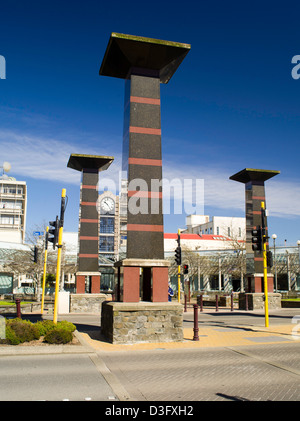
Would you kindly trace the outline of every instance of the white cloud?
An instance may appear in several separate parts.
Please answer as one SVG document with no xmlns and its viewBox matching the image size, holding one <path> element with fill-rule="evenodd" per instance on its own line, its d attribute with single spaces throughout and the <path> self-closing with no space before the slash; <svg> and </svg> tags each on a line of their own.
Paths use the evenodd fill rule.
<svg viewBox="0 0 300 421">
<path fill-rule="evenodd" d="M 180 166 L 167 162 L 164 166 L 164 177 L 168 178 L 189 179 L 204 179 L 204 211 L 206 206 L 214 208 L 217 210 L 236 210 L 245 211 L 245 189 L 244 184 L 233 181 L 228 178 L 233 175 L 224 168 L 218 168 L 192 165 L 188 166 L 180 164 Z M 300 217 L 300 184 L 289 180 L 281 181 L 279 176 L 265 183 L 267 206 L 270 216 L 283 217 Z M 181 198 L 177 197 L 178 201 Z"/>
<path fill-rule="evenodd" d="M 8 161 L 11 165 L 11 175 L 16 176 L 29 177 L 37 179 L 44 179 L 56 181 L 64 180 L 66 183 L 77 184 L 80 182 L 80 173 L 66 167 L 71 153 L 78 153 L 99 155 L 95 148 L 87 147 L 83 144 L 70 143 L 52 138 L 43 138 L 36 136 L 23 135 L 10 131 L 0 131 L 0 166 L 2 161 Z M 118 171 L 111 166 L 110 177 L 116 177 Z M 101 154 L 106 155 L 104 148 L 101 145 Z M 118 155 L 115 159 L 117 163 L 119 159 Z"/>
<path fill-rule="evenodd" d="M 56 138 L 51 138 L 27 135 L 23 135 L 9 130 L 0 130 L 0 165 L 7 160 L 11 165 L 11 176 L 20 176 L 25 178 L 30 177 L 37 179 L 60 181 L 78 185 L 80 181 L 80 173 L 66 167 L 71 153 L 77 153 L 101 155 L 113 155 L 115 158 L 114 162 L 105 173 L 100 176 L 100 181 L 104 178 L 112 180 L 118 191 L 119 183 L 119 172 L 121 168 L 121 154 L 113 151 L 112 146 L 108 140 L 98 142 L 95 147 L 87 146 L 77 138 L 71 141 L 62 141 Z M 221 212 L 225 210 L 239 210 L 243 212 L 245 208 L 244 197 L 244 185 L 233 181 L 229 180 L 230 173 L 224 168 L 217 168 L 207 165 L 188 165 L 175 163 L 165 158 L 163 162 L 163 177 L 172 184 L 172 180 L 178 179 L 180 188 L 165 192 L 165 199 L 170 200 L 169 192 L 174 197 L 175 201 L 184 201 L 183 206 L 188 205 L 191 210 L 196 197 L 196 179 L 204 181 L 204 212 L 207 205 Z M 279 177 L 266 182 L 267 207 L 271 216 L 284 217 L 300 217 L 300 185 L 292 181 L 282 181 Z M 184 184 L 184 180 L 194 180 L 190 183 Z M 202 200 L 201 193 L 197 199 Z M 97 146 L 101 147 L 100 154 Z"/>
</svg>

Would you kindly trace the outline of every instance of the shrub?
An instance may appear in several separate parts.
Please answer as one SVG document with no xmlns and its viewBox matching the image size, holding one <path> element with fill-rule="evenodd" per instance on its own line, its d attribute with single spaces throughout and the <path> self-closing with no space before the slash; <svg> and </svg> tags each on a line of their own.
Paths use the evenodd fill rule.
<svg viewBox="0 0 300 421">
<path fill-rule="evenodd" d="M 39 329 L 40 335 L 40 336 L 44 336 L 49 332 L 55 328 L 56 326 L 54 322 L 50 320 L 44 320 L 42 321 L 38 321 L 36 324 L 37 328 Z"/>
<path fill-rule="evenodd" d="M 53 344 L 65 344 L 71 341 L 72 341 L 73 337 L 72 331 L 68 330 L 68 329 L 56 327 L 49 332 L 45 335 L 44 340 L 45 342 Z"/>
<path fill-rule="evenodd" d="M 73 332 L 76 330 L 76 326 L 72 323 L 64 320 L 65 321 L 61 321 L 57 323 L 57 327 L 65 329 L 70 331 Z"/>
<path fill-rule="evenodd" d="M 33 324 L 29 321 L 24 320 L 16 318 L 11 320 L 6 320 L 6 342 L 10 344 L 18 344 L 15 342 L 21 343 L 39 339 L 40 337 L 39 329 Z"/>
<path fill-rule="evenodd" d="M 58 344 L 64 344 L 73 340 L 73 333 L 76 329 L 76 326 L 70 322 L 66 321 L 61 321 L 56 324 L 50 320 L 45 320 L 34 323 L 26 320 L 16 318 L 14 319 L 6 319 L 6 328 L 5 339 L 0 339 L 0 344 L 3 343 L 13 345 L 17 345 L 24 342 L 29 342 L 33 340 L 38 340 L 42 336 L 44 336 L 44 341 L 49 343 Z"/>
<path fill-rule="evenodd" d="M 21 338 L 18 338 L 14 330 L 8 325 L 6 325 L 6 330 L 5 335 L 6 333 L 6 338 L 1 340 L 1 343 L 4 343 L 12 345 L 17 345 L 21 342 L 20 339 Z"/>
</svg>

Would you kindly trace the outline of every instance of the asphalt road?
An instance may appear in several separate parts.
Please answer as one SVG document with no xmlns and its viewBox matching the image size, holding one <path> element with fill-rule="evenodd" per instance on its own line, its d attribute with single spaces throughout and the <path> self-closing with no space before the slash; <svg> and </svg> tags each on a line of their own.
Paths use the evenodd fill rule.
<svg viewBox="0 0 300 421">
<path fill-rule="evenodd" d="M 285 343 L 279 343 L 262 344 L 258 342 L 250 346 L 228 346 L 205 348 L 166 349 L 159 347 L 152 349 L 139 350 L 129 349 L 125 351 L 89 350 L 81 354 L 33 355 L 0 355 L 0 401 L 36 401 L 40 400 L 53 401 L 104 401 L 108 404 L 118 403 L 118 399 L 125 401 L 163 402 L 174 401 L 178 402 L 221 401 L 300 401 L 300 341 Z M 213 327 L 264 326 L 264 312 L 244 312 L 238 311 L 205 309 L 203 313 L 199 313 L 199 334 L 204 326 Z M 99 334 L 100 320 L 99 315 L 91 314 L 70 314 L 58 317 L 76 323 L 77 331 L 87 333 L 91 336 Z M 300 314 L 299 309 L 291 310 L 283 309 L 269 314 L 270 325 L 292 324 L 293 317 Z M 193 312 L 191 307 L 183 316 L 185 328 L 193 326 Z M 38 317 L 31 314 L 31 318 Z"/>
<path fill-rule="evenodd" d="M 116 396 L 88 354 L 73 355 L 69 354 L 64 355 L 60 354 L 56 355 L 36 355 L 17 356 L 0 356 L 0 401 L 68 401 L 113 401 L 117 400 Z"/>
</svg>

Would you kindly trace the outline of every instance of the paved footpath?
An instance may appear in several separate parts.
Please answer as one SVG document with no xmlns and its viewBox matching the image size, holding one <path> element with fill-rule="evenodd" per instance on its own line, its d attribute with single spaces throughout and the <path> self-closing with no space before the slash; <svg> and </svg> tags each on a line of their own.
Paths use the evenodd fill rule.
<svg viewBox="0 0 300 421">
<path fill-rule="evenodd" d="M 80 346 L 64 346 L 57 348 L 55 352 L 87 352 L 98 371 L 106 381 L 117 399 L 124 402 L 137 401 L 165 402 L 170 401 L 185 402 L 208 401 L 300 401 L 300 310 L 280 310 L 270 316 L 269 328 L 264 327 L 264 316 L 262 312 L 240 312 L 220 311 L 216 314 L 209 308 L 199 315 L 199 341 L 193 341 L 193 312 L 190 308 L 184 315 L 184 342 L 123 345 L 111 344 L 105 341 L 100 334 L 98 315 L 64 315 L 59 318 L 73 321 L 77 326 Z M 9 347 L 17 354 L 31 352 L 31 347 Z M 32 352 L 41 353 L 47 352 L 44 347 L 37 347 Z M 0 346 L 0 357 L 5 351 Z"/>
</svg>

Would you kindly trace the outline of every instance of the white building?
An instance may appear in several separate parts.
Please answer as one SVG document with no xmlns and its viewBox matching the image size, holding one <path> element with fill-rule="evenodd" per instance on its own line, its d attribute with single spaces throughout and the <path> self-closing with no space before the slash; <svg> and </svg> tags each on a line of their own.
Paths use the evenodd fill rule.
<svg viewBox="0 0 300 421">
<path fill-rule="evenodd" d="M 0 241 L 11 243 L 15 243 L 24 244 L 25 238 L 26 215 L 27 201 L 27 190 L 25 181 L 17 181 L 14 177 L 9 177 L 4 173 L 0 178 Z"/>
<path fill-rule="evenodd" d="M 180 243 L 181 247 L 185 247 L 193 251 L 204 251 L 211 250 L 211 251 L 232 249 L 232 243 L 229 238 L 221 235 L 210 235 L 206 234 L 202 235 L 196 234 L 191 234 L 186 232 L 182 232 L 180 236 Z M 177 233 L 164 233 L 164 249 L 166 254 L 173 252 L 174 253 L 177 246 L 178 246 L 177 239 Z"/>
<path fill-rule="evenodd" d="M 225 217 L 213 216 L 210 221 L 209 216 L 205 215 L 191 215 L 186 217 L 186 224 L 187 228 L 182 232 L 203 235 L 208 235 L 229 237 L 238 240 L 245 240 L 246 236 L 246 221 L 245 217 Z"/>
</svg>

